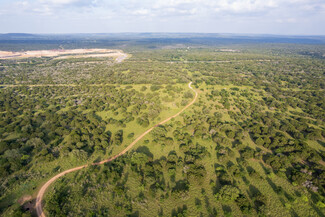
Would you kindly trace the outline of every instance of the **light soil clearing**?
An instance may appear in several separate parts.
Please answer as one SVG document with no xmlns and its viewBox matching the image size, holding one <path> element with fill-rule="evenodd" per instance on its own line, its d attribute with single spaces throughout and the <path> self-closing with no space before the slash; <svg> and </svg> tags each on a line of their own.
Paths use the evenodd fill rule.
<svg viewBox="0 0 325 217">
<path fill-rule="evenodd" d="M 21 197 L 17 202 L 21 205 L 22 205 L 26 202 L 31 200 L 32 198 L 32 196 L 30 195 L 25 195 Z"/>
<path fill-rule="evenodd" d="M 106 49 L 71 49 L 69 50 L 59 49 L 57 50 L 47 50 L 25 51 L 18 52 L 4 51 L 0 51 L 0 59 L 19 59 L 30 58 L 51 57 L 56 57 L 60 59 L 77 58 L 99 57 L 114 57 L 118 58 L 125 57 L 124 59 L 128 56 L 120 50 Z"/>
</svg>

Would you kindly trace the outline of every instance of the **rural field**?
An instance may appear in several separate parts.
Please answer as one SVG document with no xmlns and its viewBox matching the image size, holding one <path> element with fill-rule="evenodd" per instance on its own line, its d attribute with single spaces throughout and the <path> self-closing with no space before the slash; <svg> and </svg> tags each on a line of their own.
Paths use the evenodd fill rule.
<svg viewBox="0 0 325 217">
<path fill-rule="evenodd" d="M 240 38 L 214 39 L 189 35 L 183 36 L 176 35 L 156 37 L 137 35 L 106 40 L 101 35 L 94 39 L 79 39 L 62 38 L 45 41 L 37 38 L 32 41 L 0 41 L 0 143 L 0 216 L 178 216 L 270 216 L 274 217 L 299 216 L 325 216 L 325 41 L 267 38 L 244 40 Z"/>
</svg>

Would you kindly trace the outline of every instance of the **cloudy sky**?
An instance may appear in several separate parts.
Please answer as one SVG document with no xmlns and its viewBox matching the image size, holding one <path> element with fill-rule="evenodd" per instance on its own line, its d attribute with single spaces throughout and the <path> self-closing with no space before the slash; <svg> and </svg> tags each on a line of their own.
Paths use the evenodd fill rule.
<svg viewBox="0 0 325 217">
<path fill-rule="evenodd" d="M 192 32 L 225 33 L 255 33 L 299 35 L 325 35 L 325 0 L 0 0 L 0 33 L 16 32 L 35 33 L 100 33 L 123 32 Z"/>
</svg>

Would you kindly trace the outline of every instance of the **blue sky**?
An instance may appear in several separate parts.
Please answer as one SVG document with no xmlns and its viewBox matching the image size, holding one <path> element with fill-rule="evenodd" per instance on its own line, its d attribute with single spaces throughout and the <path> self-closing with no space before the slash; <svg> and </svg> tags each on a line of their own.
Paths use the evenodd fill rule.
<svg viewBox="0 0 325 217">
<path fill-rule="evenodd" d="M 0 33 L 16 32 L 35 33 L 100 33 L 123 32 L 187 32 L 222 33 L 284 34 L 289 35 L 325 35 L 325 0 L 0 0 Z"/>
</svg>

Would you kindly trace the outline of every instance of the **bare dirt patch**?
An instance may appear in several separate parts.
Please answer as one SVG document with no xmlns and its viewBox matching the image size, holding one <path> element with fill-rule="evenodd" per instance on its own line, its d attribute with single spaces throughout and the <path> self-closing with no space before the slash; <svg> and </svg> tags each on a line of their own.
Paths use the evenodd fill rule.
<svg viewBox="0 0 325 217">
<path fill-rule="evenodd" d="M 17 202 L 21 205 L 22 205 L 26 202 L 31 200 L 32 198 L 32 196 L 30 195 L 26 195 L 22 196 L 20 199 L 19 198 Z"/>
<path fill-rule="evenodd" d="M 47 50 L 25 51 L 18 52 L 4 51 L 0 51 L 0 59 L 15 59 L 20 58 L 20 59 L 24 58 L 41 57 L 56 57 L 61 59 L 74 58 L 100 57 L 115 57 L 117 58 L 125 55 L 121 50 L 103 49 L 73 49 L 69 50 L 59 49 L 57 50 Z"/>
<path fill-rule="evenodd" d="M 98 53 L 96 54 L 89 54 L 79 55 L 63 56 L 56 57 L 55 59 L 60 59 L 77 58 L 82 58 L 95 57 L 93 58 L 99 57 L 97 58 L 106 57 L 116 57 L 121 55 L 121 53 L 104 53 L 98 54 Z"/>
</svg>

